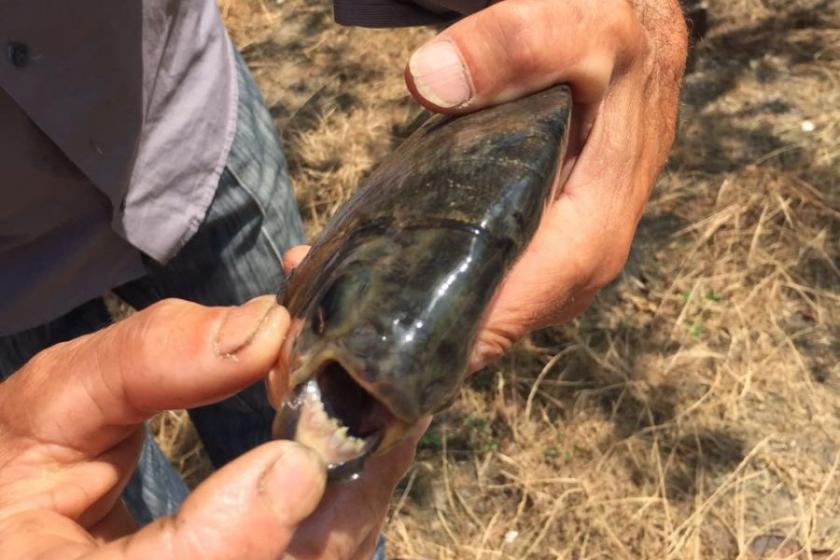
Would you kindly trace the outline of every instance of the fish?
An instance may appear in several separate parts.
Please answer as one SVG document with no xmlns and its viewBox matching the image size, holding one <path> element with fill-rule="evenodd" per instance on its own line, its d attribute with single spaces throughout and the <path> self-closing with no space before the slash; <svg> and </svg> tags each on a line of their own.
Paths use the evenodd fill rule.
<svg viewBox="0 0 840 560">
<path fill-rule="evenodd" d="M 327 225 L 300 264 L 294 269 L 278 298 L 293 318 L 279 357 L 268 377 L 268 392 L 277 411 L 272 430 L 276 438 L 294 440 L 315 450 L 327 465 L 331 481 L 358 478 L 367 458 L 390 448 L 421 419 L 450 405 L 467 376 L 471 351 L 488 308 L 507 273 L 528 246 L 561 182 L 558 178 L 567 151 L 573 99 L 568 85 L 558 85 L 523 98 L 459 116 L 438 115 L 428 119 L 379 164 Z"/>
</svg>

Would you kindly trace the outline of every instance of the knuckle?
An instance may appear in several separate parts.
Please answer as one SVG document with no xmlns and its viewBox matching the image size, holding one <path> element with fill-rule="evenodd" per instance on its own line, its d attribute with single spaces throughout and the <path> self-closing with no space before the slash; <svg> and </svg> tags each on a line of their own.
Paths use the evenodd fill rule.
<svg viewBox="0 0 840 560">
<path fill-rule="evenodd" d="M 575 278 L 573 292 L 597 292 L 616 280 L 621 274 L 627 262 L 635 230 L 635 222 L 623 224 L 619 227 L 605 227 L 597 242 L 589 246 L 572 261 L 572 277 Z"/>
<path fill-rule="evenodd" d="M 165 340 L 171 332 L 172 324 L 177 321 L 178 317 L 182 316 L 195 305 L 183 300 L 169 298 L 157 302 L 135 316 L 138 322 L 137 329 L 133 331 L 139 340 L 136 342 Z"/>
<path fill-rule="evenodd" d="M 636 29 L 636 24 L 638 24 L 640 19 L 639 15 L 640 11 L 635 5 L 634 0 L 613 0 L 606 5 L 606 10 L 604 12 L 607 16 L 604 21 L 608 29 L 615 31 L 621 35 L 626 35 L 628 31 L 632 31 Z"/>
<path fill-rule="evenodd" d="M 544 8 L 540 3 L 530 0 L 525 0 L 510 3 L 504 12 L 504 16 L 493 20 L 494 29 L 489 30 L 497 39 L 510 67 L 519 73 L 529 73 L 545 55 L 545 29 L 544 25 L 545 19 Z"/>
<path fill-rule="evenodd" d="M 173 516 L 164 516 L 155 521 L 155 528 L 158 534 L 158 546 L 160 551 L 163 556 L 179 557 L 174 554 L 183 552 L 184 542 L 182 536 L 183 534 L 181 518 L 182 514 L 179 513 Z M 134 537 L 132 536 L 129 541 Z"/>
<path fill-rule="evenodd" d="M 526 305 L 508 311 L 502 321 L 488 323 L 480 334 L 478 342 L 480 345 L 482 356 L 486 361 L 494 361 L 500 358 L 519 340 L 525 335 L 531 326 L 540 322 L 540 315 L 544 309 Z"/>
<path fill-rule="evenodd" d="M 165 322 L 171 320 L 172 318 L 181 314 L 188 308 L 192 306 L 188 301 L 173 298 L 170 298 L 159 301 L 152 305 L 143 313 L 147 322 L 153 322 L 160 321 Z"/>
<path fill-rule="evenodd" d="M 56 355 L 61 353 L 68 343 L 66 342 L 62 342 L 42 350 L 29 359 L 29 360 L 20 370 L 20 372 L 29 371 L 38 371 L 51 369 L 56 360 Z"/>
<path fill-rule="evenodd" d="M 176 299 L 165 299 L 130 317 L 127 321 L 131 321 L 130 328 L 120 329 L 122 347 L 131 349 L 134 354 L 133 361 L 146 364 L 151 363 L 170 342 L 172 335 L 172 328 L 178 317 L 182 315 L 193 305 L 185 301 Z"/>
<path fill-rule="evenodd" d="M 190 519 L 182 511 L 174 515 L 161 518 L 156 522 L 161 551 L 165 551 L 171 558 L 204 558 L 233 557 L 232 553 L 219 548 L 221 543 L 215 528 L 199 522 L 195 519 Z"/>
<path fill-rule="evenodd" d="M 594 269 L 588 285 L 595 290 L 599 290 L 605 287 L 617 279 L 623 271 L 629 256 L 630 242 L 620 242 L 609 251 L 605 251 L 603 257 Z"/>
<path fill-rule="evenodd" d="M 501 35 L 506 40 L 506 44 L 527 36 L 532 31 L 534 22 L 539 20 L 535 17 L 538 9 L 535 3 L 529 0 L 519 0 L 521 1 L 512 2 L 504 13 L 504 17 L 497 20 L 500 27 Z"/>
<path fill-rule="evenodd" d="M 188 524 L 182 524 L 179 529 L 176 537 L 178 541 L 176 548 L 181 551 L 180 558 L 207 558 L 220 553 L 218 540 L 214 531 L 205 527 L 199 527 Z"/>
<path fill-rule="evenodd" d="M 606 11 L 606 16 L 603 21 L 604 29 L 603 35 L 609 39 L 613 51 L 616 55 L 616 64 L 619 69 L 624 69 L 636 59 L 641 58 L 647 58 L 650 48 L 639 11 L 631 0 L 613 0 L 610 6 Z"/>
<path fill-rule="evenodd" d="M 621 274 L 627 262 L 627 254 L 623 253 L 607 261 L 601 270 L 599 275 L 596 276 L 595 283 L 598 289 L 604 288 L 605 287 L 617 279 Z"/>
<path fill-rule="evenodd" d="M 56 368 L 64 369 L 64 363 L 73 353 L 73 349 L 78 347 L 79 339 L 71 341 L 60 342 L 40 351 L 28 360 L 16 373 L 17 377 L 25 381 L 23 385 L 25 391 L 37 392 L 47 383 L 51 375 L 55 373 Z M 1 411 L 6 407 L 0 407 Z M 16 394 L 15 398 L 20 397 Z"/>
</svg>

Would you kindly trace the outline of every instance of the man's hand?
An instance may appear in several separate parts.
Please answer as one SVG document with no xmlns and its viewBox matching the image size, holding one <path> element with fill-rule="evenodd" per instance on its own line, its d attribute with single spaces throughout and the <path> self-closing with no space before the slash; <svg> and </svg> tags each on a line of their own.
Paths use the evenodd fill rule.
<svg viewBox="0 0 840 560">
<path fill-rule="evenodd" d="M 325 467 L 314 453 L 290 442 L 273 441 L 249 452 L 216 473 L 197 488 L 174 518 L 161 519 L 137 532 L 119 497 L 137 461 L 143 437 L 142 422 L 160 410 L 191 407 L 223 399 L 262 379 L 275 362 L 289 323 L 287 312 L 270 296 L 255 299 L 239 308 L 208 308 L 175 300 L 160 303 L 105 330 L 51 348 L 38 355 L 0 387 L 0 558 L 80 559 L 276 559 L 286 552 L 319 553 L 318 558 L 349 558 L 372 551 L 378 527 L 386 510 L 391 490 L 412 459 L 413 441 L 394 449 L 395 456 L 382 456 L 372 463 L 375 480 L 366 475 L 359 484 L 329 490 L 326 507 L 306 521 L 321 500 L 325 490 Z"/>
<path fill-rule="evenodd" d="M 597 292 L 622 271 L 642 211 L 673 142 L 679 90 L 687 48 L 686 26 L 677 0 L 503 0 L 451 26 L 413 54 L 406 70 L 407 85 L 419 102 L 437 112 L 461 113 L 511 100 L 559 83 L 571 84 L 575 103 L 571 145 L 565 167 L 571 171 L 563 189 L 548 209 L 531 245 L 508 276 L 491 309 L 472 357 L 473 370 L 495 359 L 529 331 L 573 318 L 589 305 Z"/>
</svg>

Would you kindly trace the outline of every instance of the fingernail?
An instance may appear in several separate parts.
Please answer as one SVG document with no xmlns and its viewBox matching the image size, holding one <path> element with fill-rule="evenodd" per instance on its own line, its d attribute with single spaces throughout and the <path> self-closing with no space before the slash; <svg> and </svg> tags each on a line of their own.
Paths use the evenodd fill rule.
<svg viewBox="0 0 840 560">
<path fill-rule="evenodd" d="M 437 40 L 423 46 L 414 53 L 409 60 L 409 69 L 418 92 L 423 97 L 430 102 L 442 108 L 453 108 L 465 105 L 472 98 L 472 87 L 466 67 L 456 46 L 450 40 Z"/>
<path fill-rule="evenodd" d="M 271 313 L 277 306 L 274 296 L 260 296 L 238 307 L 230 308 L 224 318 L 216 339 L 215 349 L 217 354 L 221 356 L 235 358 L 238 352 L 247 347 L 254 338 Z"/>
<path fill-rule="evenodd" d="M 318 504 L 326 486 L 326 467 L 317 454 L 310 449 L 298 444 L 287 442 L 278 459 L 268 467 L 260 479 L 258 491 L 264 496 L 273 510 L 281 517 L 290 521 L 289 518 L 300 519 L 308 515 Z"/>
</svg>

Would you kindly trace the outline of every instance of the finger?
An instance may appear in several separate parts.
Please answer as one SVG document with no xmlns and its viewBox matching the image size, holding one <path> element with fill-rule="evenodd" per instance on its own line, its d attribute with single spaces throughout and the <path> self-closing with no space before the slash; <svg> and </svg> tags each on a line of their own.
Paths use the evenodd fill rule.
<svg viewBox="0 0 840 560">
<path fill-rule="evenodd" d="M 0 518 L 31 510 L 53 510 L 88 527 L 104 521 L 112 513 L 129 476 L 137 462 L 144 435 L 143 429 L 136 429 L 127 438 L 101 454 L 79 461 L 79 452 L 56 446 L 35 446 L 19 450 L 2 445 L 13 459 L 6 462 L 0 474 Z"/>
<path fill-rule="evenodd" d="M 381 455 L 369 458 L 359 479 L 349 482 L 330 485 L 317 511 L 300 526 L 289 548 L 289 559 L 312 560 L 326 558 L 369 559 L 377 541 L 394 489 L 413 461 L 417 442 L 428 427 L 430 419 L 421 420 L 396 446 Z"/>
<path fill-rule="evenodd" d="M 292 442 L 270 442 L 235 460 L 213 475 L 193 492 L 175 517 L 161 519 L 132 535 L 115 541 L 100 549 L 93 538 L 69 518 L 49 510 L 31 511 L 0 517 L 0 545 L 3 558 L 39 558 L 43 560 L 64 560 L 69 557 L 90 560 L 128 560 L 141 559 L 170 560 L 188 558 L 215 560 L 247 558 L 257 560 L 278 558 L 285 550 L 297 527 L 317 506 L 323 494 L 326 481 L 326 469 L 316 453 Z"/>
<path fill-rule="evenodd" d="M 575 101 L 585 105 L 600 102 L 614 72 L 622 70 L 644 47 L 643 31 L 628 1 L 612 0 L 596 3 L 573 0 L 505 0 L 478 12 L 453 25 L 414 53 L 406 69 L 406 83 L 417 100 L 430 109 L 443 112 L 462 112 L 511 100 L 561 82 L 571 84 Z"/>
<path fill-rule="evenodd" d="M 109 544 L 90 556 L 90 560 L 179 560 L 187 558 L 201 558 L 205 560 L 224 560 L 246 558 L 250 560 L 274 560 L 282 555 L 300 523 L 315 509 L 322 497 L 326 483 L 326 468 L 315 452 L 290 442 L 271 442 L 235 460 L 216 473 L 193 492 L 175 517 L 159 520 L 133 535 Z"/>
<path fill-rule="evenodd" d="M 638 132 L 644 125 L 644 112 L 615 115 L 633 101 L 629 86 L 616 87 L 603 110 L 558 199 L 548 208 L 536 233 L 525 252 L 506 277 L 489 310 L 471 358 L 471 369 L 475 370 L 500 357 L 514 342 L 532 330 L 572 319 L 586 309 L 598 291 L 619 275 L 626 261 L 634 234 L 662 158 L 650 157 L 646 150 L 659 150 L 659 142 L 669 142 L 669 131 L 657 131 L 657 142 L 644 142 Z"/>
<path fill-rule="evenodd" d="M 288 275 L 293 269 L 297 267 L 309 251 L 310 247 L 309 245 L 300 245 L 293 247 L 286 252 L 283 258 L 283 266 L 284 272 Z"/>
<path fill-rule="evenodd" d="M 29 511 L 0 519 L 0 558 L 52 560 L 81 559 L 96 547 L 96 541 L 77 524 L 67 517 L 53 511 Z"/>
<path fill-rule="evenodd" d="M 135 425 L 161 410 L 193 407 L 222 399 L 257 381 L 267 373 L 275 361 L 288 326 L 288 314 L 277 305 L 273 296 L 263 296 L 236 308 L 211 308 L 176 300 L 162 302 L 102 331 L 51 348 L 41 353 L 0 387 L 0 421 L 7 435 L 17 433 L 42 441 L 64 445 L 94 457 L 129 435 Z"/>
<path fill-rule="evenodd" d="M 586 288 L 593 264 L 586 257 L 592 250 L 593 239 L 585 237 L 585 224 L 580 224 L 571 202 L 563 197 L 556 202 L 549 220 L 544 221 L 528 248 L 505 279 L 489 309 L 473 350 L 470 361 L 470 371 L 475 371 L 500 358 L 513 343 L 535 329 L 573 318 L 572 314 L 565 311 L 569 303 L 582 304 L 581 312 L 590 303 L 595 292 Z M 563 218 L 577 220 L 580 229 L 571 228 L 567 233 Z"/>
</svg>

